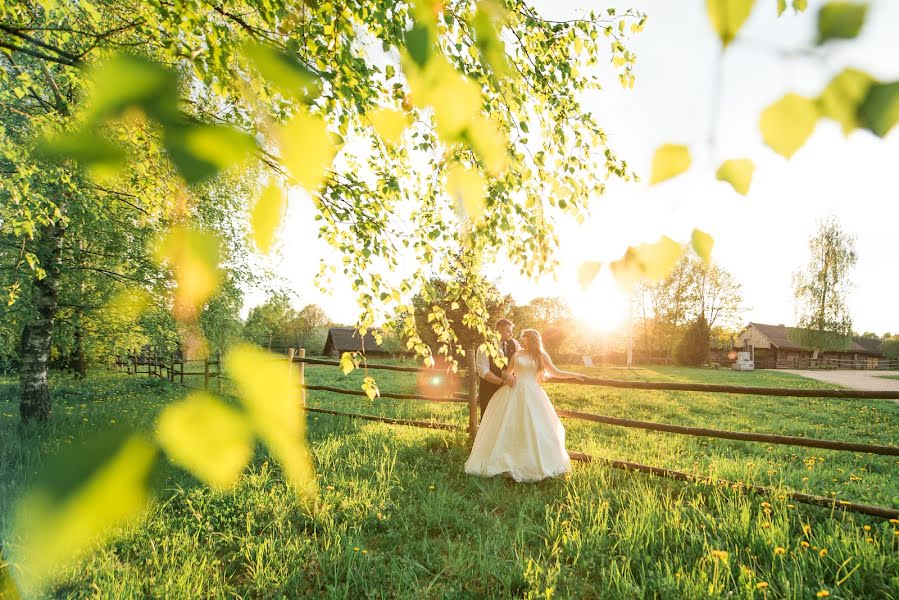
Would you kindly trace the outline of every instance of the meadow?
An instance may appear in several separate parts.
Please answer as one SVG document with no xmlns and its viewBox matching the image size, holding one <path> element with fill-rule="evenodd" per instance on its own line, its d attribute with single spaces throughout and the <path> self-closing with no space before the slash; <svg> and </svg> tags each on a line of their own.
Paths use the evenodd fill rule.
<svg viewBox="0 0 899 600">
<path fill-rule="evenodd" d="M 303 511 L 281 479 L 278 467 L 260 447 L 249 471 L 231 492 L 209 490 L 173 466 L 160 475 L 159 500 L 142 523 L 126 529 L 63 576 L 50 594 L 57 597 L 86 597 L 559 598 L 899 598 L 899 524 L 703 484 L 689 484 L 577 462 L 569 477 L 523 486 L 503 478 L 479 479 L 462 474 L 468 436 L 311 413 L 307 430 L 319 484 L 318 504 L 312 513 Z M 899 507 L 899 460 L 889 457 L 690 437 L 565 420 L 569 450 L 873 504 Z M 546 388 L 557 407 L 642 420 L 899 445 L 899 405 L 892 402 L 629 390 L 552 384 Z M 54 414 L 48 426 L 23 428 L 18 424 L 15 381 L 0 379 L 0 538 L 6 548 L 16 544 L 7 538 L 9 507 L 49 457 L 97 431 L 124 423 L 149 429 L 161 407 L 184 396 L 189 389 L 157 379 L 96 371 L 84 383 L 59 375 L 54 382 Z M 828 385 L 787 374 L 665 367 L 633 370 L 573 367 L 587 374 L 624 379 L 712 382 L 821 389 Z M 466 424 L 466 406 L 341 396 L 325 392 L 309 392 L 308 405 L 336 410 Z M 359 389 L 361 371 L 345 376 L 333 367 L 308 366 L 307 382 Z M 384 391 L 413 392 L 418 388 L 414 374 L 374 372 Z"/>
</svg>

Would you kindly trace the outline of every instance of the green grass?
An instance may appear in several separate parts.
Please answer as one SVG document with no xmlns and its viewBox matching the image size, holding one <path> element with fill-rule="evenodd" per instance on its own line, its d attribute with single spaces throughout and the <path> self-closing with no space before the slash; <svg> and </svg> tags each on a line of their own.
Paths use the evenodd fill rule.
<svg viewBox="0 0 899 600">
<path fill-rule="evenodd" d="M 570 477 L 531 484 L 466 476 L 462 471 L 468 444 L 464 435 L 313 414 L 309 420 L 309 438 L 321 487 L 316 512 L 305 514 L 282 482 L 278 468 L 261 449 L 235 491 L 210 491 L 173 467 L 166 473 L 161 501 L 141 525 L 130 527 L 63 576 L 52 595 L 66 597 L 285 597 L 468 598 L 545 597 L 549 589 L 559 598 L 807 598 L 826 588 L 833 598 L 899 598 L 899 526 L 884 521 L 703 485 L 694 485 L 609 469 L 599 464 L 576 464 Z M 565 420 L 570 450 L 877 504 L 899 506 L 899 461 L 886 457 L 678 436 Z M 890 444 L 899 444 L 899 405 L 886 402 L 645 391 L 557 385 L 546 388 L 558 407 L 645 420 Z M 150 427 L 160 408 L 185 394 L 185 388 L 154 379 L 97 372 L 85 383 L 58 377 L 54 382 L 54 414 L 49 426 L 20 428 L 13 382 L 0 380 L 0 537 L 6 546 L 8 508 L 49 455 L 65 450 L 73 440 L 118 422 Z M 646 369 L 578 369 L 593 375 L 627 379 L 713 382 L 820 389 L 831 386 L 785 373 L 666 368 Z M 466 424 L 465 406 L 356 398 L 309 391 L 308 405 L 350 411 Z M 335 368 L 307 366 L 308 382 L 354 388 L 361 382 L 361 372 L 344 377 Z M 384 391 L 416 391 L 414 374 L 374 372 Z M 727 552 L 727 559 L 715 558 L 713 551 Z"/>
<path fill-rule="evenodd" d="M 899 380 L 899 375 L 880 375 L 876 377 L 878 377 L 884 379 Z"/>
</svg>

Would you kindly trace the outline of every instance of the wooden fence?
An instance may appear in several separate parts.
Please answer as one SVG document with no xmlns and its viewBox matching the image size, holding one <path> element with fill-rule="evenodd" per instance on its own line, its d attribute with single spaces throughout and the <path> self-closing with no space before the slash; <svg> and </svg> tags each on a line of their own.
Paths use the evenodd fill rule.
<svg viewBox="0 0 899 600">
<path fill-rule="evenodd" d="M 186 360 L 177 357 L 173 354 L 165 355 L 151 351 L 147 353 L 128 353 L 123 356 L 116 356 L 112 363 L 112 369 L 129 374 L 145 374 L 167 379 L 172 383 L 177 382 L 183 384 L 185 376 L 189 378 L 203 376 L 203 388 L 209 391 L 211 380 L 215 380 L 216 391 L 221 392 L 223 376 L 220 357 L 217 353 L 213 358 L 193 359 Z M 185 370 L 185 365 L 198 365 L 202 363 L 202 370 Z"/>
<path fill-rule="evenodd" d="M 857 359 L 847 358 L 821 358 L 817 359 L 793 357 L 794 358 L 780 358 L 776 360 L 769 359 L 767 363 L 778 369 L 813 369 L 834 370 L 838 369 L 849 370 L 899 370 L 899 359 L 875 358 L 862 357 Z"/>
<path fill-rule="evenodd" d="M 561 417 L 617 426 L 684 435 L 872 454 L 899 457 L 899 446 L 860 443 L 753 432 L 710 429 L 628 419 L 560 409 L 556 411 Z M 899 400 L 899 392 L 831 389 L 823 390 L 687 383 L 632 381 L 588 377 L 583 380 L 549 380 L 545 383 L 651 390 L 684 391 L 790 397 L 807 397 L 843 399 L 878 399 Z M 899 509 L 851 502 L 762 486 L 690 474 L 675 470 L 636 463 L 595 457 L 572 451 L 571 459 L 586 462 L 600 462 L 614 468 L 646 473 L 661 477 L 728 487 L 769 496 L 785 496 L 797 502 L 850 511 L 885 518 L 899 518 Z M 394 424 L 459 432 L 467 430 L 450 423 L 392 418 L 366 414 L 343 412 L 307 406 L 306 391 L 319 391 L 348 396 L 366 396 L 362 390 L 306 384 L 305 364 L 339 367 L 340 363 L 334 360 L 306 358 L 304 348 L 297 351 L 290 349 L 287 358 L 288 366 L 298 369 L 301 404 L 305 411 Z M 469 363 L 463 376 L 467 393 L 441 396 L 380 392 L 380 397 L 416 401 L 466 404 L 468 408 L 468 434 L 472 438 L 476 435 L 478 426 L 477 377 L 469 377 L 464 374 L 474 373 L 474 351 L 466 353 Z M 446 370 L 367 363 L 366 369 L 419 373 L 452 375 Z M 206 359 L 205 372 L 209 373 L 209 365 L 216 365 L 216 371 L 204 379 L 205 389 L 209 389 L 209 377 L 214 376 L 220 391 L 223 377 L 219 370 L 220 361 Z M 175 370 L 176 361 L 169 365 L 170 380 L 175 381 L 173 373 L 185 374 L 183 368 Z M 155 374 L 149 370 L 145 371 L 127 371 Z M 131 363 L 136 370 L 138 364 Z"/>
</svg>

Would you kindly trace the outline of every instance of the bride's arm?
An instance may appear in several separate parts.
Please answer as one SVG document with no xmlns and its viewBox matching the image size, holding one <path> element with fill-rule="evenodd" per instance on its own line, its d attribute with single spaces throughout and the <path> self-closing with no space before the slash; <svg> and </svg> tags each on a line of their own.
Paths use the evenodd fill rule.
<svg viewBox="0 0 899 600">
<path fill-rule="evenodd" d="M 551 377 L 562 379 L 572 379 L 583 380 L 584 376 L 578 373 L 558 369 L 552 361 L 550 356 L 544 351 L 542 354 L 544 369 Z"/>
<path fill-rule="evenodd" d="M 514 359 L 518 352 L 517 352 L 508 358 L 508 364 L 502 378 L 502 384 L 509 385 L 513 388 L 516 380 L 515 377 L 514 363 L 515 363 Z"/>
</svg>

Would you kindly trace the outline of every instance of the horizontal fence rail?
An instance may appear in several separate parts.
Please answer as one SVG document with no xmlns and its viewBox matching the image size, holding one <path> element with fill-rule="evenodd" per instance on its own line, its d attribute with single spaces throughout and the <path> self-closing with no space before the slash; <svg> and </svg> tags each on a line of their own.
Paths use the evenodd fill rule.
<svg viewBox="0 0 899 600">
<path fill-rule="evenodd" d="M 457 425 L 447 423 L 394 418 L 354 413 L 349 413 L 311 407 L 305 407 L 304 410 L 308 412 L 350 417 L 355 418 L 391 424 L 411 426 L 423 428 L 464 432 L 465 429 Z"/>
<path fill-rule="evenodd" d="M 632 381 L 587 377 L 582 380 L 568 379 L 550 379 L 545 381 L 546 384 L 568 384 L 587 385 L 618 388 L 672 391 L 690 391 L 720 393 L 745 394 L 767 396 L 854 399 L 882 399 L 899 400 L 899 391 L 859 390 L 825 389 L 791 388 L 779 388 L 755 386 L 736 386 L 720 384 Z"/>
<path fill-rule="evenodd" d="M 720 384 L 632 381 L 603 378 L 585 377 L 581 380 L 569 379 L 549 379 L 544 382 L 550 384 L 569 384 L 619 388 L 670 391 L 689 391 L 774 396 L 855 399 L 882 399 L 899 400 L 899 391 L 859 390 L 791 388 L 781 388 L 754 386 L 739 386 Z M 405 367 L 368 363 L 365 368 L 407 372 L 447 373 L 447 369 Z M 294 357 L 294 362 L 319 365 L 340 366 L 339 361 Z"/>
<path fill-rule="evenodd" d="M 776 444 L 876 454 L 891 456 L 899 456 L 899 446 L 892 446 L 862 443 L 857 443 L 793 436 L 711 429 L 619 418 L 562 409 L 555 410 L 559 416 L 618 426 L 694 436 Z"/>
<path fill-rule="evenodd" d="M 378 397 L 394 399 L 415 400 L 420 400 L 438 403 L 449 403 L 468 404 L 468 400 L 461 398 L 444 397 L 428 396 L 416 394 L 410 394 L 383 392 L 379 392 Z M 301 387 L 306 390 L 323 391 L 347 395 L 360 396 L 364 397 L 368 395 L 362 390 L 350 390 L 329 386 L 301 384 Z"/>
<path fill-rule="evenodd" d="M 696 482 L 729 487 L 736 490 L 743 489 L 762 495 L 773 497 L 780 495 L 785 496 L 797 502 L 825 507 L 833 509 L 839 509 L 888 519 L 899 518 L 899 509 L 887 507 L 852 502 L 787 490 L 780 490 L 770 487 L 696 475 L 680 471 L 625 461 L 594 457 L 578 452 L 569 452 L 570 458 L 583 462 L 599 462 L 615 468 L 630 471 L 637 471 L 661 477 L 690 482 Z"/>
<path fill-rule="evenodd" d="M 366 363 L 363 368 L 379 370 L 386 370 L 400 372 L 446 374 L 450 371 L 448 368 L 442 368 L 406 367 L 393 365 Z M 299 357 L 295 356 L 292 362 L 319 365 L 334 366 L 341 367 L 341 362 L 333 360 Z"/>
</svg>

